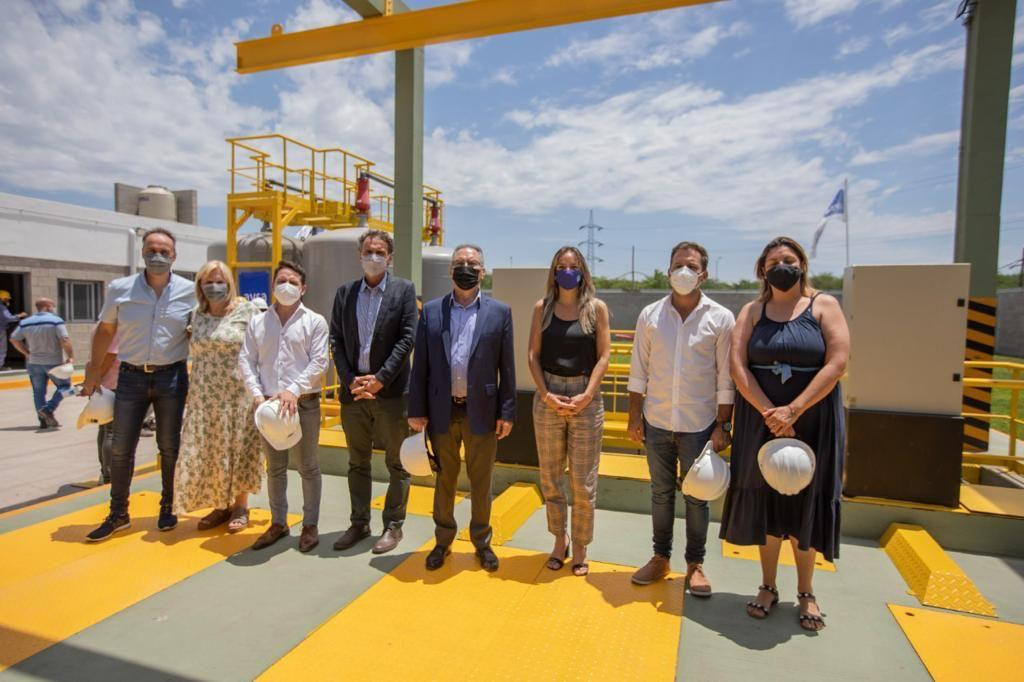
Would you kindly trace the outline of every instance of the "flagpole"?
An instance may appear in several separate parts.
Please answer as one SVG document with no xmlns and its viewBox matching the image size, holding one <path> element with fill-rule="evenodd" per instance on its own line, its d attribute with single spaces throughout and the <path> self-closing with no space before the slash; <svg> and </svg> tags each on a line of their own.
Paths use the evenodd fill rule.
<svg viewBox="0 0 1024 682">
<path fill-rule="evenodd" d="M 850 255 L 848 211 L 849 205 L 848 180 L 844 177 L 844 200 L 843 204 L 844 208 L 844 215 L 846 250 L 846 267 L 850 267 Z"/>
</svg>

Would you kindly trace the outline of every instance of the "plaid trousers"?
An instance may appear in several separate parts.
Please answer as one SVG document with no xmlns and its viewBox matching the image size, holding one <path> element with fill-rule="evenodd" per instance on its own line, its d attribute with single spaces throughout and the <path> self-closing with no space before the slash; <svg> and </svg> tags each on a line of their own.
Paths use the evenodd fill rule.
<svg viewBox="0 0 1024 682">
<path fill-rule="evenodd" d="M 562 417 L 541 401 L 539 392 L 534 395 L 533 410 L 534 426 L 537 445 L 541 488 L 545 499 L 549 532 L 557 536 L 566 534 L 568 512 L 565 481 L 565 473 L 568 466 L 573 502 L 571 525 L 571 538 L 574 543 L 589 545 L 593 538 L 594 512 L 596 502 L 599 460 L 603 434 L 604 410 L 602 398 L 598 395 L 578 415 Z M 575 396 L 585 391 L 589 380 L 586 376 L 564 377 L 544 372 L 547 390 L 558 395 Z"/>
</svg>

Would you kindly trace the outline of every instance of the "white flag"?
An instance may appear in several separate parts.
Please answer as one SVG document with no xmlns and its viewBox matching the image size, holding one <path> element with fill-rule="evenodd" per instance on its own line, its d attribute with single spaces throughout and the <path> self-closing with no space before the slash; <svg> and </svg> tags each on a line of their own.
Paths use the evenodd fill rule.
<svg viewBox="0 0 1024 682">
<path fill-rule="evenodd" d="M 825 227 L 830 217 L 834 215 L 842 215 L 846 220 L 846 198 L 844 189 L 839 189 L 837 193 L 827 209 L 813 236 L 812 249 L 811 258 L 816 257 L 816 249 Z"/>
</svg>

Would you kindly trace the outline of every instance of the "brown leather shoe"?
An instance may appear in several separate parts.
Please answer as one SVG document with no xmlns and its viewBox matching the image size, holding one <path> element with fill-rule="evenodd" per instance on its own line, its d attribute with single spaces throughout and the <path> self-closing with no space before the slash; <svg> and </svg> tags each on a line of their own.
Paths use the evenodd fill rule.
<svg viewBox="0 0 1024 682">
<path fill-rule="evenodd" d="M 347 549 L 353 546 L 361 540 L 370 536 L 370 529 L 368 525 L 352 525 L 333 543 L 333 548 L 339 551 Z"/>
<path fill-rule="evenodd" d="M 386 553 L 396 548 L 403 537 L 402 528 L 387 528 L 374 545 L 372 549 L 372 553 L 377 554 L 381 554 Z"/>
<path fill-rule="evenodd" d="M 702 564 L 698 563 L 689 563 L 687 567 L 686 583 L 690 594 L 697 597 L 710 597 L 712 594 L 712 588 L 703 571 Z"/>
<path fill-rule="evenodd" d="M 197 524 L 198 530 L 206 530 L 217 527 L 225 523 L 230 519 L 231 513 L 231 509 L 216 509 L 202 518 Z"/>
<path fill-rule="evenodd" d="M 298 546 L 299 552 L 308 552 L 315 548 L 319 543 L 319 539 L 318 530 L 316 525 L 305 525 L 302 529 Z"/>
<path fill-rule="evenodd" d="M 253 549 L 258 550 L 269 546 L 273 544 L 283 537 L 289 535 L 289 530 L 287 526 L 283 524 L 272 523 L 270 527 L 258 538 L 252 546 Z"/>
<path fill-rule="evenodd" d="M 669 558 L 656 553 L 646 564 L 635 572 L 632 577 L 632 582 L 639 585 L 647 585 L 664 578 L 670 573 L 670 562 Z"/>
</svg>

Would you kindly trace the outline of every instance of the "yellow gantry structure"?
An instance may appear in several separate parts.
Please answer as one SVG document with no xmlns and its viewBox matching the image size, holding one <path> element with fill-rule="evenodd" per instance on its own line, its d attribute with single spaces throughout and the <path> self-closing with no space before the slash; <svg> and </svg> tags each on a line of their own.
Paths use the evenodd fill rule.
<svg viewBox="0 0 1024 682">
<path fill-rule="evenodd" d="M 227 196 L 227 258 L 229 267 L 236 272 L 240 269 L 270 269 L 281 259 L 283 229 L 291 226 L 329 229 L 365 227 L 393 232 L 393 195 L 386 193 L 370 194 L 370 210 L 362 214 L 357 207 L 358 178 L 365 175 L 378 185 L 393 186 L 394 180 L 373 170 L 375 164 L 368 159 L 341 148 L 317 148 L 278 133 L 228 138 L 231 159 L 229 192 Z M 271 227 L 272 241 L 271 259 L 267 261 L 238 261 L 237 234 L 244 224 L 252 218 L 266 222 Z M 443 219 L 444 203 L 439 188 L 423 185 L 424 204 L 422 238 L 424 242 L 442 243 L 442 233 L 431 235 L 431 207 L 437 205 L 439 221 Z"/>
</svg>

